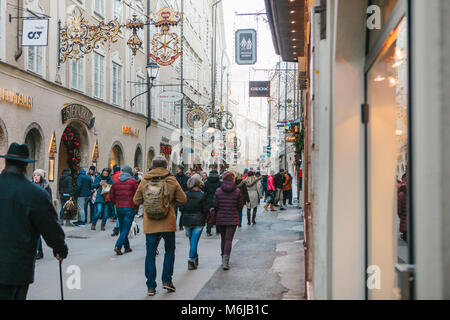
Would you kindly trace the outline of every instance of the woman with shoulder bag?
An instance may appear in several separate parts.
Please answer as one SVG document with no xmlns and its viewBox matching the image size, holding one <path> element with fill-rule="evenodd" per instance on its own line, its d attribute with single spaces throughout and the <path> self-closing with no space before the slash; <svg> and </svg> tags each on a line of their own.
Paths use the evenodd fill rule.
<svg viewBox="0 0 450 320">
<path fill-rule="evenodd" d="M 222 266 L 224 270 L 229 270 L 230 268 L 229 264 L 233 238 L 239 223 L 239 212 L 243 207 L 243 197 L 241 192 L 234 181 L 235 177 L 232 172 L 225 172 L 223 175 L 223 183 L 216 191 L 213 202 L 213 207 L 216 213 L 216 227 L 219 231 L 221 236 L 221 244 Z"/>
<path fill-rule="evenodd" d="M 109 207 L 108 202 L 110 202 L 109 196 L 109 192 L 112 185 L 113 181 L 110 175 L 110 170 L 106 168 L 102 170 L 102 174 L 96 178 L 92 186 L 94 189 L 98 189 L 96 197 L 96 202 L 95 200 L 97 210 L 95 215 L 92 220 L 91 230 L 96 230 L 96 225 L 99 217 L 103 212 L 102 220 L 101 231 L 105 231 L 105 227 L 108 215 Z"/>
<path fill-rule="evenodd" d="M 201 176 L 195 175 L 187 181 L 188 192 L 186 192 L 187 202 L 179 207 L 179 208 L 182 213 L 182 223 L 188 235 L 190 242 L 190 247 L 188 265 L 188 270 L 193 270 L 197 269 L 199 261 L 197 249 L 198 247 L 198 243 L 205 225 L 209 210 L 205 194 L 201 189 L 202 183 Z"/>
</svg>

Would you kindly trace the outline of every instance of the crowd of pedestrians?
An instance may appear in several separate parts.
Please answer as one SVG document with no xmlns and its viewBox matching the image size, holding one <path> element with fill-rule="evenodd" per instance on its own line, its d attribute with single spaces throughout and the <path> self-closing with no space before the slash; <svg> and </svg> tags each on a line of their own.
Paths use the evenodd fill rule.
<svg viewBox="0 0 450 320">
<path fill-rule="evenodd" d="M 141 212 L 146 243 L 145 274 L 149 296 L 156 295 L 156 260 L 159 242 L 163 239 L 165 249 L 162 276 L 162 287 L 170 292 L 177 290 L 172 281 L 175 259 L 175 234 L 177 229 L 184 230 L 189 240 L 188 270 L 196 270 L 199 265 L 199 242 L 205 226 L 207 237 L 211 237 L 214 225 L 221 240 L 220 250 L 223 270 L 229 270 L 233 239 L 237 229 L 242 227 L 243 211 L 245 205 L 248 226 L 256 224 L 258 207 L 262 199 L 266 200 L 265 210 L 275 211 L 275 205 L 284 211 L 287 203 L 292 204 L 292 177 L 282 169 L 276 174 L 263 175 L 251 169 L 246 169 L 243 174 L 230 171 L 220 173 L 214 169 L 209 173 L 188 173 L 183 166 L 178 166 L 174 176 L 168 169 L 168 162 L 164 156 L 156 156 L 152 161 L 150 170 L 145 174 L 138 168 L 114 166 L 112 171 L 106 167 L 99 174 L 93 165 L 88 171 L 80 170 L 74 187 L 70 168 L 63 170 L 59 183 L 59 191 L 62 208 L 58 216 L 52 203 L 52 192 L 44 170 L 34 170 L 32 182 L 25 178 L 28 163 L 35 161 L 28 158 L 28 146 L 13 144 L 6 156 L 6 167 L 0 176 L 0 187 L 12 183 L 12 187 L 5 188 L 7 195 L 0 198 L 0 206 L 6 210 L 1 213 L 1 220 L 11 220 L 13 229 L 30 231 L 32 236 L 19 237 L 22 247 L 35 253 L 25 261 L 24 273 L 19 280 L 13 274 L 13 263 L 23 255 L 8 247 L 4 232 L 0 232 L 0 247 L 4 253 L 0 253 L 0 297 L 24 298 L 34 272 L 34 259 L 43 259 L 41 234 L 49 247 L 53 247 L 55 256 L 61 262 L 67 255 L 68 250 L 64 240 L 64 233 L 60 226 L 67 215 L 67 203 L 76 202 L 78 214 L 75 226 L 89 225 L 92 231 L 96 231 L 97 223 L 101 217 L 101 231 L 105 231 L 107 219 L 111 218 L 116 223 L 112 236 L 119 235 L 113 249 L 117 256 L 132 252 L 128 238 L 137 213 Z M 14 290 L 7 290 L 11 284 L 21 284 Z M 13 214 L 19 207 L 21 212 L 17 217 Z M 30 195 L 21 198 L 20 194 Z M 2 223 L 0 229 L 6 228 Z"/>
</svg>

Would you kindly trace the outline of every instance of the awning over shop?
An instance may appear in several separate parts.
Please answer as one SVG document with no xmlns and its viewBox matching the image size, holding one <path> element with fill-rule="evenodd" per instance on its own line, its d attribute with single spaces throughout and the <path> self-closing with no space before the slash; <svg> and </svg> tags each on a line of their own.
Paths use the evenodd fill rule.
<svg viewBox="0 0 450 320">
<path fill-rule="evenodd" d="M 304 56 L 305 24 L 305 16 L 306 0 L 265 0 L 266 10 L 272 34 L 273 41 L 276 53 L 281 56 L 283 61 L 290 62 L 294 62 L 298 61 L 298 57 Z"/>
</svg>

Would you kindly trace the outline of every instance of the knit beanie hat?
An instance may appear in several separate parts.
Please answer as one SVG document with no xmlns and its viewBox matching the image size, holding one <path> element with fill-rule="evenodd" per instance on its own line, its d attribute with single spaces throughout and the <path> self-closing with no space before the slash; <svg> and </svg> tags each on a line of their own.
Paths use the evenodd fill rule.
<svg viewBox="0 0 450 320">
<path fill-rule="evenodd" d="M 36 175 L 36 174 L 41 176 L 43 181 L 45 178 L 45 171 L 41 169 L 37 169 L 33 172 L 33 176 Z"/>
<path fill-rule="evenodd" d="M 223 176 L 223 180 L 226 181 L 234 181 L 232 180 L 236 177 L 235 176 L 232 172 L 228 171 L 224 173 Z"/>
<path fill-rule="evenodd" d="M 181 165 L 176 166 L 182 171 L 184 172 L 184 167 Z"/>
<path fill-rule="evenodd" d="M 195 174 L 187 181 L 187 185 L 188 189 L 191 189 L 195 187 L 196 186 L 201 186 L 202 182 L 202 179 L 200 175 L 196 174 Z"/>
<path fill-rule="evenodd" d="M 122 168 L 122 172 L 125 173 L 127 173 L 131 175 L 132 175 L 132 168 L 129 166 L 125 166 Z"/>
<path fill-rule="evenodd" d="M 113 167 L 113 172 L 115 173 L 121 170 L 120 166 L 116 165 Z"/>
</svg>

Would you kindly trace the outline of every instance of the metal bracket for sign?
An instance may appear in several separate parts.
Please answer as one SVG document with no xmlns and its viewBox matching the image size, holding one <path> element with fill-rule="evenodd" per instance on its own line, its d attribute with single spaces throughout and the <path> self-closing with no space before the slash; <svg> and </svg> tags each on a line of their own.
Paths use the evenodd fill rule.
<svg viewBox="0 0 450 320">
<path fill-rule="evenodd" d="M 34 19 L 41 19 L 39 20 L 46 19 L 52 19 L 50 18 L 52 17 L 42 13 L 37 13 L 33 11 L 28 9 L 20 8 L 21 9 L 24 11 L 26 11 L 35 16 L 33 17 L 13 17 L 10 13 L 9 16 L 9 22 L 11 23 L 13 19 L 23 19 L 27 20 Z"/>
</svg>

